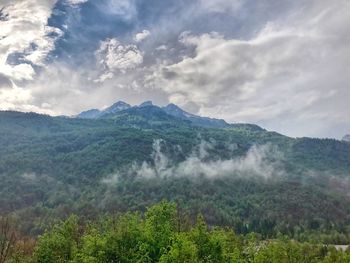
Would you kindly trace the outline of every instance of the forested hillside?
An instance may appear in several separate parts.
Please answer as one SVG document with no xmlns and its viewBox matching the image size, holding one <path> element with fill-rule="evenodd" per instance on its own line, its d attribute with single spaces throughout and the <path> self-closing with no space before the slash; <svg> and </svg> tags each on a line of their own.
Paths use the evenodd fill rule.
<svg viewBox="0 0 350 263">
<path fill-rule="evenodd" d="M 32 113 L 0 112 L 0 212 L 16 221 L 20 232 L 30 236 L 42 234 L 47 225 L 59 219 L 64 219 L 74 212 L 83 220 L 94 220 L 105 214 L 112 214 L 130 211 L 145 211 L 146 207 L 165 199 L 176 203 L 193 221 L 200 212 L 210 226 L 229 226 L 238 234 L 259 233 L 263 239 L 275 238 L 283 234 L 300 241 L 320 242 L 331 244 L 344 244 L 349 242 L 350 204 L 349 194 L 350 144 L 332 139 L 291 138 L 248 124 L 228 124 L 221 128 L 204 126 L 167 113 L 161 108 L 151 105 L 125 109 L 100 118 L 89 119 L 47 116 Z"/>
</svg>

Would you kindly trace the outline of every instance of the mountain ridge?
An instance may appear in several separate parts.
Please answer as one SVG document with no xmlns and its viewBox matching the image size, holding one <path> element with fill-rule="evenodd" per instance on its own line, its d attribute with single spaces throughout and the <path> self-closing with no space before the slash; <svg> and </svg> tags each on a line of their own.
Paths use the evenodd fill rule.
<svg viewBox="0 0 350 263">
<path fill-rule="evenodd" d="M 172 103 L 162 107 L 154 105 L 152 101 L 146 101 L 138 105 L 132 106 L 127 103 L 122 101 L 118 101 L 111 106 L 103 110 L 93 109 L 88 110 L 82 112 L 75 116 L 77 118 L 89 119 L 108 118 L 114 118 L 119 115 L 127 113 L 133 109 L 138 108 L 155 107 L 161 110 L 165 113 L 172 116 L 182 120 L 189 121 L 192 125 L 204 127 L 221 128 L 225 128 L 231 125 L 225 121 L 226 120 L 213 118 L 199 116 L 185 111 L 178 106 Z"/>
<path fill-rule="evenodd" d="M 348 134 L 346 135 L 342 138 L 342 141 L 350 142 L 350 134 Z"/>
</svg>

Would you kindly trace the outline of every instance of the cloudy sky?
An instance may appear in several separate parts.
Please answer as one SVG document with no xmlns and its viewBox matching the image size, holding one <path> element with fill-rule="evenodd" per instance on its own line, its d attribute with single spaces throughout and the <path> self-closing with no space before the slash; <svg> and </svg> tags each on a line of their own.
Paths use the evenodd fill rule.
<svg viewBox="0 0 350 263">
<path fill-rule="evenodd" d="M 292 136 L 332 137 L 340 138 L 350 130 L 350 0 L 131 0 L 0 0 L 0 109 L 33 111 L 55 115 L 72 115 L 89 108 L 103 108 L 120 99 L 135 105 L 148 99 L 161 106 L 172 102 L 195 114 L 220 118 L 233 122 L 250 122 Z"/>
</svg>

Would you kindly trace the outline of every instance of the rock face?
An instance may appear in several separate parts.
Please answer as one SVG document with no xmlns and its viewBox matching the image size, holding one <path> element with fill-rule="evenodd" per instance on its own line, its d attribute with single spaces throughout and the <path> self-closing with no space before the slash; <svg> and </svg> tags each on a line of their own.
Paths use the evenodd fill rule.
<svg viewBox="0 0 350 263">
<path fill-rule="evenodd" d="M 128 104 L 122 101 L 119 101 L 115 103 L 111 106 L 102 111 L 102 114 L 110 114 L 114 113 L 131 108 L 132 107 Z"/>
<path fill-rule="evenodd" d="M 219 128 L 223 128 L 231 126 L 222 119 L 217 119 L 206 117 L 198 116 L 187 112 L 182 109 L 174 104 L 170 104 L 164 107 L 161 107 L 153 105 L 152 101 L 146 101 L 138 106 L 132 106 L 122 101 L 118 101 L 111 106 L 103 110 L 93 109 L 85 111 L 76 116 L 78 118 L 90 119 L 107 118 L 112 118 L 117 115 L 121 112 L 126 113 L 135 113 L 137 110 L 139 114 L 143 111 L 142 115 L 145 117 L 150 116 L 148 117 L 152 118 L 154 112 L 160 112 L 165 115 L 174 117 L 181 120 L 189 121 L 192 125 L 206 127 Z"/>
<path fill-rule="evenodd" d="M 131 108 L 132 107 L 128 104 L 122 101 L 118 101 L 109 107 L 103 110 L 93 109 L 82 112 L 76 116 L 79 118 L 88 119 L 94 119 L 102 117 L 109 114 L 113 114 L 118 112 L 121 111 Z"/>
<path fill-rule="evenodd" d="M 152 101 L 146 101 L 142 103 L 138 106 L 141 107 L 153 106 L 153 105 Z"/>
<path fill-rule="evenodd" d="M 230 125 L 223 120 L 205 117 L 198 116 L 187 112 L 181 109 L 181 108 L 174 104 L 170 104 L 162 108 L 166 113 L 175 117 L 189 121 L 196 125 L 206 127 L 224 128 L 229 126 Z"/>
<path fill-rule="evenodd" d="M 345 141 L 350 142 L 350 134 L 346 135 L 345 135 L 342 140 Z"/>
</svg>

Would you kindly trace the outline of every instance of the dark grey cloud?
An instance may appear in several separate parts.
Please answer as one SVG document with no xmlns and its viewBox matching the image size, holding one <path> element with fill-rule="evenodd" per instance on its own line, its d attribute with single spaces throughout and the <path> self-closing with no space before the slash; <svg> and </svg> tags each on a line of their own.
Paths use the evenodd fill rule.
<svg viewBox="0 0 350 263">
<path fill-rule="evenodd" d="M 0 73 L 0 89 L 10 89 L 14 86 L 13 85 L 10 79 L 3 74 Z"/>
<path fill-rule="evenodd" d="M 9 16 L 6 12 L 4 7 L 3 6 L 0 10 L 0 21 L 7 21 L 9 18 Z"/>
</svg>

